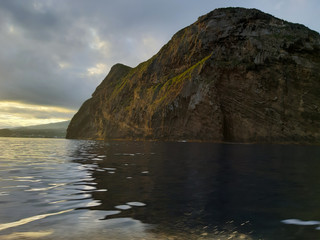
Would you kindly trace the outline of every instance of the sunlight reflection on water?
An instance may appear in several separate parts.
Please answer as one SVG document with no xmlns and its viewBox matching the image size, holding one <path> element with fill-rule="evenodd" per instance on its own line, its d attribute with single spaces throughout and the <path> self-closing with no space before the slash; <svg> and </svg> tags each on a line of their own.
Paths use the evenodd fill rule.
<svg viewBox="0 0 320 240">
<path fill-rule="evenodd" d="M 0 200 L 1 204 L 0 235 L 1 239 L 78 239 L 100 239 L 106 226 L 113 230 L 107 234 L 115 239 L 125 239 L 133 233 L 140 239 L 144 234 L 145 225 L 133 219 L 125 219 L 102 221 L 106 216 L 112 216 L 120 213 L 126 208 L 117 206 L 119 210 L 102 210 L 93 211 L 87 209 L 101 205 L 101 201 L 92 198 L 92 192 L 106 193 L 108 189 L 96 189 L 92 172 L 98 170 L 113 172 L 116 168 L 99 169 L 95 161 L 101 161 L 107 156 L 88 153 L 86 148 L 93 143 L 86 141 L 72 141 L 52 139 L 20 139 L 0 138 L 0 149 L 2 153 L 0 160 L 0 171 L 4 173 L 0 179 Z M 76 163 L 72 160 L 93 161 L 87 164 Z M 81 148 L 82 153 L 74 158 L 73 154 Z M 78 229 L 72 235 L 66 228 Z M 123 224 L 127 230 L 122 229 Z M 71 214 L 74 209 L 79 209 Z"/>
<path fill-rule="evenodd" d="M 0 173 L 0 239 L 128 239 L 273 239 L 311 239 L 320 236 L 316 224 L 309 228 L 311 216 L 317 221 L 320 217 L 313 214 L 320 198 L 320 193 L 316 188 L 320 183 L 317 177 L 320 167 L 317 160 L 320 152 L 318 148 L 310 147 L 230 145 L 216 144 L 180 143 L 120 142 L 81 141 L 58 139 L 26 139 L 0 138 Z M 300 159 L 308 159 L 307 163 Z"/>
</svg>

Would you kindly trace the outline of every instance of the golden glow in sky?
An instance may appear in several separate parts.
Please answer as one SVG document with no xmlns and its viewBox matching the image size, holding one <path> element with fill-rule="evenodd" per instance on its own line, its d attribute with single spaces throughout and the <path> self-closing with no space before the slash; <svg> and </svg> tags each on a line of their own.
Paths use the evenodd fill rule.
<svg viewBox="0 0 320 240">
<path fill-rule="evenodd" d="M 74 110 L 60 107 L 50 106 L 46 106 L 23 103 L 19 102 L 7 101 L 0 101 L 0 129 L 3 128 L 15 127 L 45 124 L 64 121 L 70 120 L 76 111 Z"/>
</svg>

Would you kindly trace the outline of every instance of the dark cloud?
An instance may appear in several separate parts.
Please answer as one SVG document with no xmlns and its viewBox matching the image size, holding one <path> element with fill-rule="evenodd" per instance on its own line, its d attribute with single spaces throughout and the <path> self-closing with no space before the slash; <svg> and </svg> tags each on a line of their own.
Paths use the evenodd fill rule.
<svg viewBox="0 0 320 240">
<path fill-rule="evenodd" d="M 178 30 L 194 22 L 198 17 L 218 7 L 234 6 L 253 7 L 261 9 L 284 19 L 297 22 L 295 19 L 314 28 L 319 31 L 320 27 L 317 21 L 319 10 L 318 1 L 295 0 L 287 1 L 235 1 L 219 1 L 205 0 L 201 1 L 165 0 L 160 1 L 150 0 L 123 0 L 115 1 L 97 0 L 93 1 L 81 0 L 30 0 L 26 1 L 14 0 L 1 0 L 0 5 L 0 101 L 6 100 L 17 101 L 42 105 L 51 105 L 77 109 L 85 99 L 89 97 L 93 91 L 105 76 L 112 65 L 118 62 L 133 66 L 155 54 L 171 37 Z"/>
<path fill-rule="evenodd" d="M 21 27 L 30 38 L 35 37 L 39 39 L 46 40 L 50 40 L 54 34 L 54 30 L 57 30 L 62 23 L 58 15 L 43 6 L 41 7 L 40 2 L 32 1 L 27 1 L 5 0 L 1 2 L 1 7 L 2 11 L 12 23 Z"/>
</svg>

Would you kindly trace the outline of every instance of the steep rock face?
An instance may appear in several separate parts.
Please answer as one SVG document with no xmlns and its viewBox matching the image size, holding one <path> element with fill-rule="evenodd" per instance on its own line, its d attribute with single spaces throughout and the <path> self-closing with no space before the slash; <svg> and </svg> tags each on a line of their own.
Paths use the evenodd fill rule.
<svg viewBox="0 0 320 240">
<path fill-rule="evenodd" d="M 94 93 L 91 98 L 84 103 L 69 125 L 66 138 L 95 139 L 151 139 L 174 140 L 182 139 L 195 140 L 245 142 L 279 142 L 320 143 L 320 35 L 301 25 L 289 23 L 255 9 L 228 8 L 217 9 L 201 17 L 193 24 L 179 31 L 155 56 L 134 68 L 118 64 L 113 67 L 108 75 Z"/>
</svg>

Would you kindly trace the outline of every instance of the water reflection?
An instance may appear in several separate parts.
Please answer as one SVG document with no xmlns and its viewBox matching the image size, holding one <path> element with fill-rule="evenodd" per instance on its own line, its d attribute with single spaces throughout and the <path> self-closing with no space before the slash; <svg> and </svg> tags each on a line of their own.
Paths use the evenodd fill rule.
<svg viewBox="0 0 320 240">
<path fill-rule="evenodd" d="M 79 150 L 91 159 L 77 161 L 83 164 L 96 163 L 96 168 L 91 170 L 97 190 L 92 192 L 92 197 L 101 203 L 96 206 L 89 207 L 90 210 L 120 210 L 106 216 L 102 219 L 125 218 L 129 217 L 156 226 L 154 231 L 175 233 L 182 232 L 196 233 L 200 236 L 208 236 L 200 234 L 240 233 L 247 237 L 269 239 L 313 239 L 320 236 L 319 232 L 301 227 L 294 229 L 280 222 L 289 218 L 312 219 L 320 219 L 315 213 L 320 196 L 319 191 L 316 187 L 320 180 L 316 177 L 319 170 L 318 156 L 320 152 L 318 147 L 303 146 L 237 145 L 201 143 L 164 143 L 142 142 L 112 142 L 107 144 L 93 145 L 85 151 Z M 133 206 L 128 203 L 134 201 L 140 202 L 142 207 Z"/>
<path fill-rule="evenodd" d="M 319 147 L 306 146 L 248 145 L 202 143 L 113 142 L 62 140 L 43 140 L 11 139 L 4 141 L 0 137 L 0 149 L 3 154 L 0 157 L 0 239 L 36 239 L 206 239 L 318 239 L 320 235 L 319 227 L 320 215 L 317 210 L 320 198 L 319 179 L 318 175 L 320 166 L 319 160 L 320 152 Z"/>
</svg>

